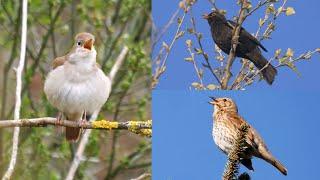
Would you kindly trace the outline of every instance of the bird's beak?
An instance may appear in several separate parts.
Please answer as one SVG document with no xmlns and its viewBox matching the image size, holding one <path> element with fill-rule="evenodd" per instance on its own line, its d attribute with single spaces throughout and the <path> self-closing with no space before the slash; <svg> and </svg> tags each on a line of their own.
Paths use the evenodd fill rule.
<svg viewBox="0 0 320 180">
<path fill-rule="evenodd" d="M 209 17 L 209 15 L 208 14 L 204 14 L 202 15 L 203 19 L 208 19 Z"/>
<path fill-rule="evenodd" d="M 93 39 L 90 39 L 86 41 L 85 42 L 83 47 L 89 50 L 91 50 L 93 45 Z"/>
<path fill-rule="evenodd" d="M 217 103 L 216 99 L 213 97 L 209 97 L 213 100 L 209 102 L 208 103 L 212 105 L 216 105 Z"/>
</svg>

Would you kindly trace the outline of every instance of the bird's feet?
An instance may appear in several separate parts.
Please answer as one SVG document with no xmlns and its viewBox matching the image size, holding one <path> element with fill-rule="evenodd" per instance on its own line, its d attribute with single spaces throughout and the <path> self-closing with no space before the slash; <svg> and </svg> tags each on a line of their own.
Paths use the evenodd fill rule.
<svg viewBox="0 0 320 180">
<path fill-rule="evenodd" d="M 84 126 L 87 121 L 87 114 L 85 110 L 82 117 L 82 118 L 80 122 L 81 132 L 85 131 L 84 130 L 83 126 Z"/>
<path fill-rule="evenodd" d="M 62 116 L 63 116 L 61 112 L 59 112 L 56 118 L 56 122 L 55 125 L 60 125 L 61 124 Z"/>
</svg>

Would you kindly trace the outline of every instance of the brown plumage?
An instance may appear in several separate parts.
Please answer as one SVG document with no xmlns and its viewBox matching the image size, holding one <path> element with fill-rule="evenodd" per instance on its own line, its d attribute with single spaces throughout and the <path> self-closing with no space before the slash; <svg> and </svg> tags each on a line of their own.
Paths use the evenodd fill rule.
<svg viewBox="0 0 320 180">
<path fill-rule="evenodd" d="M 287 169 L 276 159 L 272 155 L 261 137 L 254 128 L 247 123 L 238 113 L 237 105 L 229 98 L 212 98 L 211 104 L 215 106 L 213 116 L 214 123 L 213 130 L 213 137 L 216 144 L 225 154 L 229 153 L 234 143 L 237 138 L 237 133 L 243 123 L 248 124 L 249 128 L 246 141 L 247 147 L 245 151 L 242 155 L 241 163 L 249 169 L 253 170 L 251 159 L 254 156 L 262 159 L 269 163 L 278 169 L 282 174 L 287 175 Z"/>
</svg>

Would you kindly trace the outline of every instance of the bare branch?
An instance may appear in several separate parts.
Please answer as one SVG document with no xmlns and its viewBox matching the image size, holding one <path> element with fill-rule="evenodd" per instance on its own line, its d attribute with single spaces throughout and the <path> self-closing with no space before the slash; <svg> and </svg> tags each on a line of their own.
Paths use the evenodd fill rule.
<svg viewBox="0 0 320 180">
<path fill-rule="evenodd" d="M 150 173 L 145 173 L 136 178 L 130 179 L 133 180 L 150 180 L 152 176 L 151 175 Z"/>
<path fill-rule="evenodd" d="M 239 37 L 241 26 L 246 17 L 245 13 L 247 0 L 242 0 L 241 3 L 241 7 L 238 18 L 237 23 L 233 31 L 232 44 L 230 52 L 228 58 L 224 76 L 222 79 L 222 89 L 228 89 L 228 83 L 232 75 L 231 72 L 231 68 L 235 59 L 235 54 Z"/>
<path fill-rule="evenodd" d="M 128 53 L 129 50 L 127 46 L 124 46 L 120 54 L 117 58 L 117 59 L 110 72 L 109 75 L 108 75 L 112 83 L 114 80 L 114 78 L 121 66 L 125 58 Z"/>
<path fill-rule="evenodd" d="M 178 38 L 182 36 L 180 34 L 182 33 L 181 28 L 184 20 L 187 13 L 188 8 L 187 6 L 185 11 L 184 9 L 184 12 L 181 18 L 178 18 L 178 26 L 174 36 L 171 42 L 170 41 L 170 45 L 165 48 L 165 54 L 163 59 L 160 57 L 162 53 L 162 48 L 160 51 L 156 59 L 158 65 L 155 69 L 155 71 L 152 76 L 152 88 L 155 88 L 159 81 L 160 76 L 165 72 L 166 67 L 166 63 L 172 48 Z"/>
<path fill-rule="evenodd" d="M 118 130 L 128 130 L 133 131 L 131 130 L 151 129 L 152 127 L 152 121 L 133 121 L 121 122 L 104 120 L 90 121 L 82 123 L 76 122 L 78 121 L 60 120 L 59 121 L 55 118 L 51 117 L 42 117 L 40 118 L 27 119 L 9 120 L 0 120 L 0 128 L 15 127 L 45 127 L 49 125 L 57 126 L 72 127 L 80 128 L 85 129 L 94 129 L 113 130 L 117 129 Z"/>
<path fill-rule="evenodd" d="M 24 68 L 26 50 L 27 32 L 27 14 L 28 2 L 27 0 L 23 0 L 22 3 L 22 27 L 21 32 L 22 30 L 21 39 L 21 47 L 19 64 L 17 69 L 16 70 L 16 96 L 14 114 L 14 119 L 17 120 L 20 118 L 21 100 L 22 79 L 22 72 Z M 14 127 L 13 141 L 11 159 L 9 165 L 9 166 L 2 179 L 4 180 L 9 179 L 11 178 L 16 162 L 18 149 L 19 137 L 20 128 L 18 127 Z"/>
<path fill-rule="evenodd" d="M 201 51 L 201 53 L 206 62 L 205 67 L 209 69 L 211 73 L 215 78 L 221 87 L 222 84 L 220 80 L 214 71 L 209 60 L 208 54 L 204 51 L 201 40 L 201 34 L 197 32 L 194 16 L 193 18 L 192 16 L 191 21 L 193 27 L 194 33 L 193 33 L 196 37 L 199 47 Z"/>
</svg>

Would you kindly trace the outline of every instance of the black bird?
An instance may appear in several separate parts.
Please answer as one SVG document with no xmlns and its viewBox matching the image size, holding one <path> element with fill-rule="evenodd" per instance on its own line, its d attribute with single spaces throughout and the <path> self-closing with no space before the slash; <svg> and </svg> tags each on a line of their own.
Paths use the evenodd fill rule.
<svg viewBox="0 0 320 180">
<path fill-rule="evenodd" d="M 277 70 L 270 64 L 268 62 L 262 55 L 259 47 L 267 52 L 266 48 L 253 36 L 249 33 L 243 28 L 241 27 L 239 35 L 238 43 L 235 55 L 238 57 L 244 58 L 250 60 L 259 70 L 265 68 L 261 72 L 265 80 L 271 85 L 273 83 L 276 73 L 277 75 Z M 224 53 L 229 54 L 231 47 L 232 36 L 233 30 L 236 26 L 236 23 L 232 21 L 226 19 L 224 15 L 217 10 L 215 10 L 208 15 L 203 15 L 203 18 L 207 20 L 211 28 L 211 33 L 214 41 L 217 45 Z"/>
</svg>

